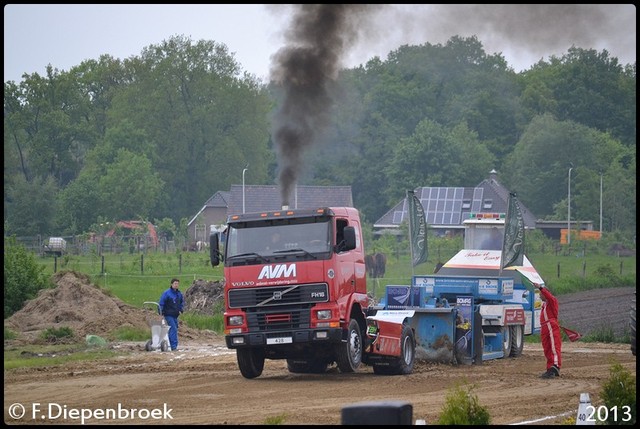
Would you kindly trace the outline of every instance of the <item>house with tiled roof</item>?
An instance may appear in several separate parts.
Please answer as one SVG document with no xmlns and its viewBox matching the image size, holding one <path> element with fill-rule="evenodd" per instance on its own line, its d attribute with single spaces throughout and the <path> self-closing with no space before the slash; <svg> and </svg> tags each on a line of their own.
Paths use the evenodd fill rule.
<svg viewBox="0 0 640 429">
<path fill-rule="evenodd" d="M 442 235 L 464 229 L 462 222 L 469 217 L 470 213 L 506 213 L 509 195 L 510 191 L 497 181 L 497 172 L 493 169 L 487 178 L 475 187 L 420 187 L 415 190 L 415 194 L 419 199 L 424 209 L 427 225 L 430 230 L 434 230 L 437 234 Z M 403 222 L 408 222 L 408 204 L 406 197 L 373 224 L 375 234 L 381 234 L 385 231 L 398 233 Z M 521 208 L 526 228 L 536 228 L 536 217 L 520 202 Z"/>
<path fill-rule="evenodd" d="M 188 225 L 189 237 L 192 243 L 199 241 L 207 241 L 211 230 L 219 231 L 223 229 L 229 215 L 236 214 L 278 210 L 282 209 L 282 199 L 279 185 L 232 185 L 229 192 L 216 192 L 205 204 L 202 208 L 190 221 Z M 299 185 L 294 187 L 288 206 L 293 209 L 302 209 L 322 207 L 353 207 L 352 186 L 311 186 Z"/>
</svg>

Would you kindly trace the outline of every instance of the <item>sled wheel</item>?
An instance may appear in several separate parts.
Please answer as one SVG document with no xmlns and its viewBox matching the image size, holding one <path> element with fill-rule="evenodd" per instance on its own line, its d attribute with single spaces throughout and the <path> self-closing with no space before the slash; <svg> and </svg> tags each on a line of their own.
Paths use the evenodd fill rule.
<svg viewBox="0 0 640 429">
<path fill-rule="evenodd" d="M 160 348 L 162 352 L 166 352 L 167 351 L 169 347 L 167 342 L 166 340 L 162 340 L 160 344 Z"/>
<path fill-rule="evenodd" d="M 501 330 L 502 336 L 503 357 L 506 357 L 510 356 L 512 348 L 512 342 L 511 335 L 513 331 L 512 330 L 510 326 L 503 326 Z"/>
<path fill-rule="evenodd" d="M 524 329 L 523 325 L 514 325 L 510 327 L 511 331 L 511 346 L 510 357 L 517 357 L 521 355 L 523 350 L 524 342 Z"/>
<path fill-rule="evenodd" d="M 152 349 L 152 340 L 148 340 L 145 345 L 145 350 L 147 351 L 151 351 Z"/>
</svg>

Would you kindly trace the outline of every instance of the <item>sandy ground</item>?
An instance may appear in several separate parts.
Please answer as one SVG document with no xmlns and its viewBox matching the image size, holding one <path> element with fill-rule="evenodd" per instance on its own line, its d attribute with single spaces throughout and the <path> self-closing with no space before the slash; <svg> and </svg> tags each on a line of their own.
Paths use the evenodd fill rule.
<svg viewBox="0 0 640 429">
<path fill-rule="evenodd" d="M 361 402 L 382 401 L 399 401 L 411 404 L 414 419 L 424 419 L 429 424 L 435 424 L 444 404 L 446 394 L 456 385 L 469 387 L 491 414 L 491 424 L 511 424 L 527 422 L 534 424 L 562 424 L 567 418 L 576 416 L 581 393 L 589 393 L 593 405 L 598 404 L 603 383 L 607 381 L 612 363 L 619 363 L 636 375 L 636 357 L 632 355 L 628 345 L 578 342 L 563 344 L 563 365 L 561 377 L 549 381 L 538 377 L 546 365 L 540 344 L 526 343 L 522 356 L 488 361 L 474 366 L 417 363 L 413 374 L 404 376 L 377 376 L 367 366 L 352 374 L 341 374 L 334 368 L 321 375 L 290 374 L 283 361 L 267 361 L 262 376 L 252 380 L 243 379 L 237 368 L 234 351 L 228 351 L 219 338 L 207 343 L 188 341 L 179 352 L 142 351 L 143 345 L 132 343 L 119 346 L 132 351 L 120 357 L 106 360 L 68 364 L 64 366 L 4 371 L 5 423 L 80 423 L 80 417 L 73 418 L 72 409 L 83 409 L 95 416 L 95 412 L 107 409 L 143 409 L 145 414 L 132 419 L 123 414 L 124 418 L 86 419 L 87 423 L 128 424 L 263 424 L 281 419 L 283 424 L 341 424 L 341 408 Z M 15 403 L 21 404 L 26 414 L 16 420 L 11 415 L 21 409 Z M 168 410 L 168 415 L 157 411 L 159 419 L 152 418 L 151 410 Z"/>
</svg>

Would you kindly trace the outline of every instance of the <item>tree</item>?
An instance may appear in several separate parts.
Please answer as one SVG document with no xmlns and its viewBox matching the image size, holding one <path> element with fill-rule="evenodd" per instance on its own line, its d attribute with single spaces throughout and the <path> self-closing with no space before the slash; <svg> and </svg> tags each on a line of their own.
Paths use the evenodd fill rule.
<svg viewBox="0 0 640 429">
<path fill-rule="evenodd" d="M 58 190 L 54 179 L 50 176 L 45 177 L 37 176 L 28 182 L 23 176 L 19 175 L 12 179 L 12 186 L 5 190 L 5 235 L 29 236 L 49 234 L 54 231 L 54 220 L 56 205 L 56 197 Z"/>
<path fill-rule="evenodd" d="M 145 155 L 134 154 L 126 149 L 119 149 L 115 160 L 109 167 L 105 175 L 100 178 L 98 184 L 102 213 L 106 217 L 116 219 L 129 219 L 148 218 L 163 189 L 163 182 L 157 173 L 153 171 L 151 163 Z"/>
<path fill-rule="evenodd" d="M 524 204 L 540 218 L 551 215 L 554 204 L 568 197 L 568 171 L 571 163 L 574 167 L 572 178 L 572 188 L 589 178 L 580 171 L 603 171 L 618 157 L 625 151 L 623 146 L 608 135 L 572 121 L 558 121 L 549 114 L 534 117 L 528 126 L 505 163 L 506 176 L 510 179 L 507 187 L 519 193 Z M 597 207 L 599 193 L 591 181 L 589 186 L 590 202 L 583 205 Z M 589 212 L 575 213 L 575 218 L 587 219 Z M 583 188 L 586 194 L 588 188 L 580 185 L 576 189 Z"/>
</svg>

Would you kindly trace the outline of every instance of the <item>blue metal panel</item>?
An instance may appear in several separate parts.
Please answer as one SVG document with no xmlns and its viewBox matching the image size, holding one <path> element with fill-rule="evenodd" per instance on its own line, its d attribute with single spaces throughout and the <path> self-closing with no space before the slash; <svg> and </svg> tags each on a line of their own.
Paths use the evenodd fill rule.
<svg viewBox="0 0 640 429">
<path fill-rule="evenodd" d="M 410 320 L 410 326 L 413 328 L 416 335 L 416 358 L 433 362 L 450 363 L 454 361 L 455 321 L 455 312 L 453 308 L 439 308 L 435 309 L 417 309 L 415 314 Z"/>
</svg>

